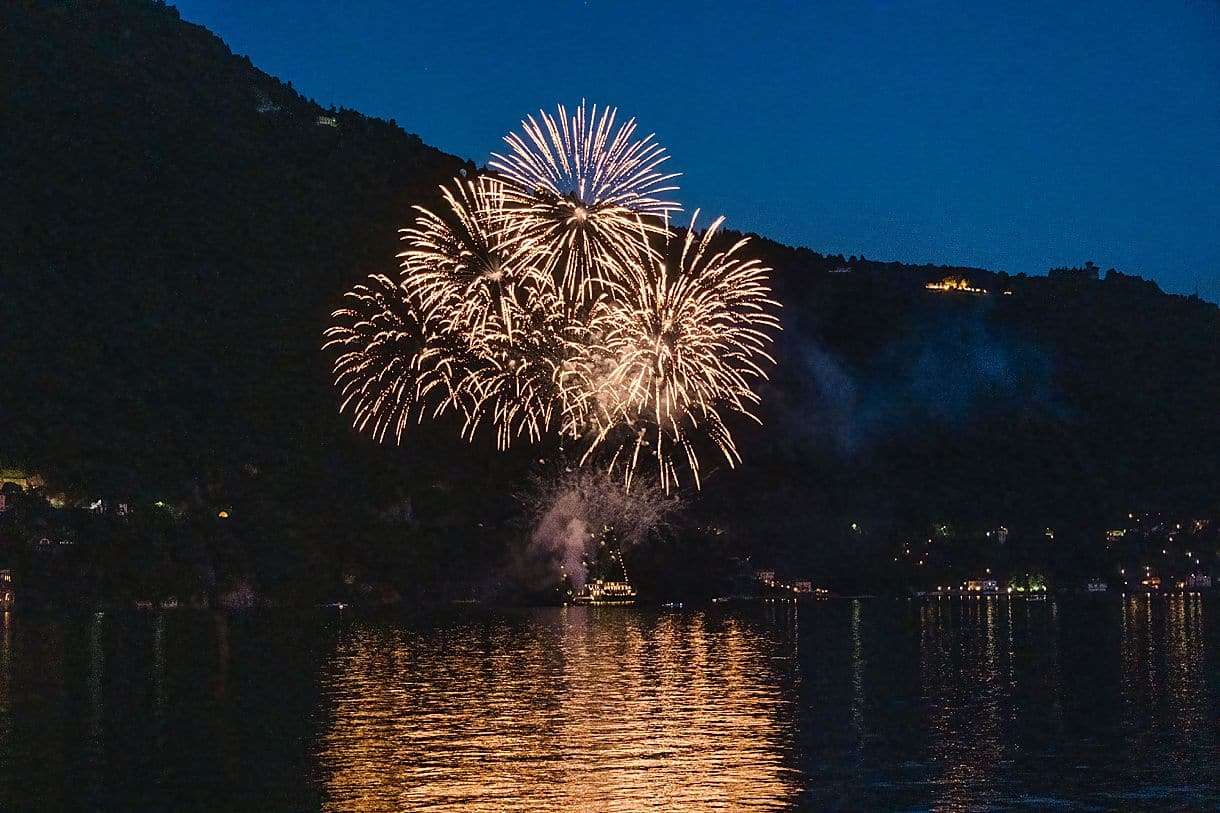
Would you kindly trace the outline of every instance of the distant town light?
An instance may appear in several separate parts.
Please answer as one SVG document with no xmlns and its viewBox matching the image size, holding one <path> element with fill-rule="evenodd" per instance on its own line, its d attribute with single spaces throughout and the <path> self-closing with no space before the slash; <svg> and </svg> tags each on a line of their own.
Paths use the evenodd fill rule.
<svg viewBox="0 0 1220 813">
<path fill-rule="evenodd" d="M 925 285 L 926 290 L 938 291 L 959 292 L 974 294 L 987 294 L 985 289 L 974 287 L 966 277 L 956 276 L 950 276 L 945 278 L 940 282 L 932 282 Z"/>
</svg>

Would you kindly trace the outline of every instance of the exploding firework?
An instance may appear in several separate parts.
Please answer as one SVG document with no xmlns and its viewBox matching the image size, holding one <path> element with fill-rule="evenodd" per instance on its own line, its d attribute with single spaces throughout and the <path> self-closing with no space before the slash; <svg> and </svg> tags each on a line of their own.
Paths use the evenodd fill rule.
<svg viewBox="0 0 1220 813">
<path fill-rule="evenodd" d="M 545 297 L 533 302 L 511 337 L 502 335 L 479 340 L 479 353 L 469 366 L 459 386 L 466 415 L 464 434 L 471 438 L 483 423 L 493 427 L 500 449 L 508 448 L 514 438 L 525 435 L 530 442 L 538 442 L 551 428 L 571 434 L 583 423 L 586 400 L 578 396 L 584 386 L 589 333 L 587 327 L 567 319 L 556 297 Z"/>
<path fill-rule="evenodd" d="M 535 254 L 521 234 L 500 182 L 482 177 L 441 188 L 445 206 L 434 212 L 418 206 L 415 226 L 403 230 L 402 272 L 398 283 L 378 275 L 348 294 L 348 305 L 332 314 L 337 323 L 326 334 L 326 347 L 340 350 L 333 367 L 342 396 L 341 410 L 352 410 L 357 428 L 370 431 L 379 441 L 391 437 L 400 442 L 405 427 L 429 413 L 434 417 L 452 409 L 463 416 L 462 435 L 470 439 L 489 426 L 502 450 L 520 436 L 536 443 L 553 428 L 572 436 L 584 425 L 590 376 L 588 359 L 608 310 L 599 298 L 576 308 L 566 307 L 551 277 L 528 262 Z"/>
<path fill-rule="evenodd" d="M 661 166 L 669 157 L 651 134 L 637 140 L 634 118 L 616 126 L 617 109 L 589 107 L 583 102 L 570 116 L 561 104 L 555 116 L 543 111 L 522 121 L 523 134 L 513 133 L 503 138 L 509 147 L 508 155 L 493 154 L 489 167 L 499 172 L 507 186 L 506 193 L 518 206 L 521 232 L 538 252 L 537 265 L 555 276 L 570 302 L 579 303 L 599 292 L 604 271 L 615 268 L 619 261 L 633 259 L 641 248 L 639 223 L 648 231 L 664 233 L 666 217 L 680 207 L 660 197 L 678 188 L 669 184 L 678 174 L 662 172 Z"/>
<path fill-rule="evenodd" d="M 376 275 L 350 292 L 325 335 L 325 348 L 335 351 L 334 371 L 343 411 L 379 441 L 400 439 L 410 423 L 451 412 L 461 415 L 464 438 L 490 430 L 503 450 L 520 437 L 536 443 L 552 432 L 584 442 L 583 462 L 605 459 L 608 470 L 621 470 L 627 491 L 641 468 L 655 464 L 659 486 L 666 493 L 679 484 L 679 470 L 687 470 L 700 487 L 699 446 L 709 443 L 733 466 L 741 459 L 724 418 L 733 414 L 751 418 L 759 399 L 754 389 L 773 360 L 766 352 L 779 325 L 768 283 L 769 268 L 740 255 L 745 239 L 720 252 L 711 247 L 723 217 L 700 235 L 691 227 L 680 240 L 668 228 L 668 215 L 678 207 L 661 199 L 674 175 L 659 171 L 667 156 L 651 135 L 637 140 L 634 119 L 616 126 L 616 110 L 582 106 L 569 117 L 565 110 L 524 121 L 524 134 L 505 137 L 512 151 L 492 162 L 499 175 L 462 180 L 442 189 L 443 205 L 435 212 L 418 207 L 415 225 L 404 230 L 399 279 Z"/>
<path fill-rule="evenodd" d="M 502 450 L 523 434 L 533 443 L 542 437 L 562 410 L 560 365 L 581 348 L 579 332 L 568 329 L 551 277 L 537 272 L 528 240 L 523 237 L 502 183 L 492 178 L 480 177 L 468 181 L 456 180 L 453 189 L 441 187 L 445 206 L 438 213 L 419 207 L 416 225 L 402 231 L 407 247 L 402 253 L 402 288 L 418 299 L 429 318 L 430 328 L 463 348 L 464 371 L 454 382 L 452 401 L 464 415 L 463 435 L 471 439 L 482 426 L 491 426 Z"/>
<path fill-rule="evenodd" d="M 374 275 L 346 295 L 346 304 L 331 315 L 336 323 L 326 331 L 324 348 L 336 352 L 334 370 L 341 400 L 340 411 L 351 412 L 356 429 L 368 432 L 381 443 L 389 435 L 399 442 L 406 427 L 429 412 L 435 417 L 456 404 L 456 384 L 462 373 L 452 342 L 447 342 L 430 325 L 417 297 L 412 296 L 397 282 L 383 275 Z"/>
<path fill-rule="evenodd" d="M 418 298 L 424 310 L 436 317 L 442 330 L 462 336 L 472 346 L 501 339 L 511 341 L 538 295 L 550 287 L 549 279 L 537 273 L 529 261 L 528 243 L 520 238 L 520 230 L 504 194 L 504 184 L 484 176 L 471 180 L 455 180 L 453 189 L 440 187 L 445 206 L 438 214 L 417 205 L 417 224 L 401 231 L 406 248 L 401 254 L 404 288 Z"/>
<path fill-rule="evenodd" d="M 741 459 L 723 415 L 736 414 L 758 421 L 751 410 L 760 402 L 753 385 L 767 377 L 765 366 L 775 363 L 767 350 L 778 327 L 778 304 L 770 297 L 769 269 L 756 260 L 739 256 L 748 239 L 742 239 L 721 252 L 711 248 L 723 218 L 716 219 L 700 236 L 695 229 L 696 212 L 683 238 L 672 240 L 663 257 L 651 251 L 641 253 L 637 262 L 624 265 L 613 292 L 610 326 L 603 339 L 609 366 L 596 382 L 593 438 L 584 460 L 599 450 L 612 449 L 610 467 L 622 466 L 627 489 L 640 463 L 650 459 L 657 466 L 662 487 L 667 491 L 678 483 L 679 462 L 684 460 L 698 488 L 701 480 L 697 441 L 708 439 L 732 467 Z"/>
</svg>

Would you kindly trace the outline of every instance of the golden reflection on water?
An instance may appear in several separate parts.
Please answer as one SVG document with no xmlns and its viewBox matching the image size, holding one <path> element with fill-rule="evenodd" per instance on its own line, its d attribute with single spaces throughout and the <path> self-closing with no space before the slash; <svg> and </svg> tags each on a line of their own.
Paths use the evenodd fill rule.
<svg viewBox="0 0 1220 813">
<path fill-rule="evenodd" d="M 920 676 L 922 704 L 927 711 L 928 749 L 934 772 L 932 784 L 939 809 L 962 810 L 986 808 L 995 795 L 992 782 L 1003 756 L 1003 723 L 1000 703 L 1008 682 L 1001 671 L 997 626 L 999 599 L 937 600 L 922 605 L 920 612 Z"/>
<path fill-rule="evenodd" d="M 1167 647 L 1166 668 L 1166 696 L 1170 703 L 1169 711 L 1175 730 L 1188 740 L 1202 734 L 1212 722 L 1208 699 L 1204 655 L 1203 601 L 1198 594 L 1174 596 L 1168 599 L 1166 606 L 1166 627 L 1165 643 Z"/>
<path fill-rule="evenodd" d="M 1205 600 L 1198 593 L 1160 597 L 1131 596 L 1124 599 L 1121 615 L 1123 638 L 1121 660 L 1124 727 L 1133 732 L 1132 756 L 1138 759 L 1146 747 L 1154 744 L 1156 718 L 1163 716 L 1177 736 L 1187 742 L 1208 740 L 1215 721 L 1212 711 L 1205 654 Z"/>
<path fill-rule="evenodd" d="M 791 672 L 793 652 L 748 622 L 699 614 L 650 616 L 613 608 L 570 608 L 425 632 L 361 625 L 350 628 L 328 667 L 332 711 L 319 754 L 328 808 L 366 810 L 591 811 L 784 809 L 799 790 L 792 760 Z"/>
<path fill-rule="evenodd" d="M 0 763 L 11 764 L 11 730 L 10 687 L 12 658 L 11 654 L 12 638 L 12 616 L 9 610 L 0 611 Z"/>
</svg>

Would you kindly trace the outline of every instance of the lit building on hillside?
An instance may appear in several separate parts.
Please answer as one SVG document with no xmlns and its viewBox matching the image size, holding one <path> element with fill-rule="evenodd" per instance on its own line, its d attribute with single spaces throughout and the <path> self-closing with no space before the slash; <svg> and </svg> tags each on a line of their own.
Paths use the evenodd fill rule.
<svg viewBox="0 0 1220 813">
<path fill-rule="evenodd" d="M 0 488 L 9 483 L 17 484 L 25 492 L 45 488 L 45 481 L 38 474 L 31 474 L 16 468 L 0 468 Z"/>
<path fill-rule="evenodd" d="M 945 277 L 941 282 L 926 283 L 925 287 L 927 290 L 947 292 L 956 292 L 980 295 L 988 293 L 985 289 L 973 287 L 970 282 L 966 277 L 958 276 Z"/>
</svg>

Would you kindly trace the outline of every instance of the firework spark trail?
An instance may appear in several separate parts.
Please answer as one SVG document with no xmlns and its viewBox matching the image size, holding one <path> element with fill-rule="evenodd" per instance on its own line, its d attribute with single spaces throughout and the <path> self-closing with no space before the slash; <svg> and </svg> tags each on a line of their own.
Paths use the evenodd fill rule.
<svg viewBox="0 0 1220 813">
<path fill-rule="evenodd" d="M 416 224 L 402 231 L 405 247 L 399 280 L 376 274 L 350 292 L 326 333 L 324 348 L 335 351 L 334 371 L 343 413 L 351 411 L 356 429 L 400 442 L 408 424 L 453 411 L 463 417 L 462 436 L 470 439 L 490 427 L 501 450 L 523 437 L 535 444 L 553 431 L 584 443 L 582 462 L 607 459 L 610 471 L 621 466 L 627 491 L 643 464 L 655 459 L 661 489 L 677 488 L 680 468 L 688 468 L 697 488 L 701 485 L 698 447 L 709 441 L 732 467 L 741 459 L 724 418 L 734 414 L 753 419 L 759 399 L 753 388 L 774 361 L 767 351 L 779 323 L 768 282 L 770 268 L 740 255 L 745 239 L 720 252 L 711 248 L 724 218 L 697 234 L 694 219 L 681 240 L 668 229 L 668 215 L 678 207 L 657 197 L 675 188 L 658 168 L 667 156 L 651 135 L 636 141 L 634 119 L 616 128 L 614 110 L 587 110 L 583 102 L 570 118 L 565 109 L 523 122 L 526 135 L 505 137 L 513 152 L 492 162 L 501 175 L 454 181 L 452 188 L 442 187 L 443 205 L 436 213 L 417 206 Z"/>
<path fill-rule="evenodd" d="M 337 323 L 325 331 L 323 348 L 337 352 L 334 369 L 341 399 L 340 411 L 352 411 L 355 428 L 368 432 L 381 443 L 391 433 L 397 443 L 410 422 L 421 420 L 427 411 L 435 418 L 456 404 L 456 381 L 460 376 L 459 365 L 444 341 L 427 325 L 428 320 L 417 299 L 409 295 L 398 283 L 383 275 L 374 275 L 346 295 L 347 305 L 331 314 Z"/>
<path fill-rule="evenodd" d="M 403 285 L 420 299 L 422 308 L 443 322 L 443 329 L 477 341 L 483 337 L 513 337 L 516 320 L 522 316 L 535 292 L 549 283 L 529 262 L 528 243 L 520 238 L 504 192 L 504 185 L 492 178 L 480 177 L 471 181 L 455 180 L 455 191 L 440 187 L 446 207 L 440 215 L 417 205 L 416 225 L 400 231 L 408 248 L 397 256 L 402 260 Z"/>
<path fill-rule="evenodd" d="M 604 340 L 613 365 L 597 383 L 598 409 L 591 414 L 597 428 L 584 460 L 601 448 L 614 447 L 611 466 L 623 463 L 627 488 L 645 453 L 655 457 L 663 489 L 678 485 L 677 453 L 684 457 L 697 488 L 700 484 L 700 464 L 694 438 L 707 436 L 731 466 L 742 460 L 721 413 L 735 413 L 757 421 L 752 409 L 760 402 L 752 384 L 767 377 L 765 366 L 775 363 L 767 351 L 773 330 L 779 330 L 778 305 L 770 296 L 769 269 L 757 261 L 737 256 L 748 241 L 744 238 L 726 250 L 712 253 L 711 246 L 724 218 L 718 218 L 700 237 L 695 229 L 697 210 L 676 252 L 671 244 L 665 259 L 645 251 L 636 263 L 624 267 L 613 296 L 612 322 Z"/>
<path fill-rule="evenodd" d="M 463 437 L 472 438 L 486 424 L 494 428 L 499 449 L 508 448 L 515 438 L 524 436 L 532 443 L 541 439 L 557 419 L 572 427 L 580 421 L 564 396 L 572 377 L 561 373 L 562 365 L 571 363 L 583 351 L 585 330 L 572 317 L 601 313 L 596 307 L 586 307 L 581 315 L 565 308 L 550 276 L 537 270 L 537 250 L 521 230 L 517 210 L 504 194 L 505 184 L 486 176 L 467 181 L 455 181 L 454 190 L 441 187 L 445 206 L 437 213 L 417 206 L 417 224 L 401 231 L 408 247 L 401 253 L 403 288 L 417 294 L 436 331 L 456 339 L 466 348 L 466 373 L 455 382 L 453 401 L 464 413 Z"/>
<path fill-rule="evenodd" d="M 506 156 L 494 152 L 489 167 L 499 172 L 507 186 L 506 194 L 519 205 L 522 232 L 540 251 L 539 266 L 553 276 L 575 304 L 600 291 L 601 272 L 635 256 L 641 247 L 638 225 L 642 216 L 649 230 L 663 234 L 668 215 L 681 207 L 660 197 L 678 188 L 668 183 L 679 176 L 659 169 L 669 156 L 651 135 L 635 140 L 636 121 L 632 118 L 615 129 L 616 108 L 589 109 L 584 101 L 571 115 L 560 104 L 557 117 L 541 110 L 537 119 L 529 115 L 522 123 L 523 135 L 512 133 L 503 138 L 510 149 Z"/>
<path fill-rule="evenodd" d="M 584 352 L 583 332 L 565 319 L 555 297 L 539 294 L 525 311 L 513 334 L 479 339 L 479 362 L 472 365 L 461 386 L 467 402 L 465 435 L 470 438 L 484 421 L 495 427 L 498 447 L 507 449 L 514 438 L 524 435 L 532 442 L 538 442 L 558 422 L 576 424 L 580 419 L 570 415 L 568 392 L 572 379 L 564 375 L 565 366 L 574 364 Z"/>
<path fill-rule="evenodd" d="M 405 284 L 376 274 L 347 294 L 347 304 L 332 314 L 333 326 L 326 331 L 324 349 L 337 353 L 333 367 L 340 396 L 340 411 L 352 413 L 354 426 L 382 443 L 390 436 L 398 443 L 409 424 L 455 411 L 463 417 L 461 434 L 471 440 L 485 425 L 493 428 L 499 448 L 508 448 L 518 436 L 536 443 L 552 428 L 562 424 L 571 435 L 583 424 L 583 399 L 568 397 L 573 388 L 585 386 L 589 375 L 582 373 L 586 329 L 573 329 L 557 316 L 555 304 L 533 304 L 511 337 L 503 333 L 469 335 L 450 331 L 451 317 L 441 308 L 441 315 L 428 315 Z"/>
</svg>

